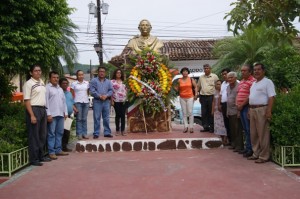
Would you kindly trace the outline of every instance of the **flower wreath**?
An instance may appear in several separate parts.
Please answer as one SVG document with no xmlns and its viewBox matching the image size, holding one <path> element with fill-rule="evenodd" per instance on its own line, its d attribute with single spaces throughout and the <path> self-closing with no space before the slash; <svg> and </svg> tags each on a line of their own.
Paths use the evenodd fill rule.
<svg viewBox="0 0 300 199">
<path fill-rule="evenodd" d="M 170 93 L 172 85 L 172 75 L 169 71 L 169 69 L 166 65 L 162 63 L 161 58 L 156 52 L 146 49 L 141 52 L 135 57 L 135 65 L 132 69 L 130 73 L 131 77 L 128 81 L 129 88 L 129 100 L 133 101 L 140 100 L 143 104 L 142 108 L 144 108 L 145 112 L 154 114 L 163 110 L 162 103 L 167 106 L 169 105 L 172 97 Z"/>
</svg>

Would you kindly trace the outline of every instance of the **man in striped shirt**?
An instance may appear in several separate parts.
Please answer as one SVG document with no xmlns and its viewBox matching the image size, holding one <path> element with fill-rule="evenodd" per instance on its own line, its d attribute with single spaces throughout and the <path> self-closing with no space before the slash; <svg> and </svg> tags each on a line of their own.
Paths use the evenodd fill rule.
<svg viewBox="0 0 300 199">
<path fill-rule="evenodd" d="M 250 89 L 252 85 L 256 80 L 251 74 L 252 74 L 252 69 L 250 65 L 246 64 L 244 64 L 241 69 L 242 78 L 243 78 L 240 82 L 238 87 L 236 100 L 238 111 L 240 111 L 240 117 L 245 135 L 245 148 L 244 150 L 240 152 L 245 157 L 250 157 L 252 154 L 252 147 L 250 137 L 250 122 L 247 116 L 249 105 L 249 99 Z"/>
<path fill-rule="evenodd" d="M 47 123 L 46 104 L 46 100 L 45 96 L 46 90 L 44 82 L 41 78 L 42 71 L 40 65 L 36 64 L 30 67 L 30 72 L 31 78 L 25 83 L 23 88 L 25 105 L 26 107 L 26 123 L 28 134 L 28 149 L 29 161 L 31 165 L 36 166 L 41 166 L 44 164 L 41 162 L 48 162 L 52 160 L 47 157 L 44 157 L 44 147 L 46 143 L 47 129 Z"/>
</svg>

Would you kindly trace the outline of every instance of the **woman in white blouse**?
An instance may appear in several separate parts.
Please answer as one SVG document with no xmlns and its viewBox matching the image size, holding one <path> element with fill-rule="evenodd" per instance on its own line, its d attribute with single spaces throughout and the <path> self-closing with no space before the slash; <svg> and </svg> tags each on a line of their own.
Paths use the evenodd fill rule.
<svg viewBox="0 0 300 199">
<path fill-rule="evenodd" d="M 77 81 L 73 82 L 71 85 L 71 91 L 74 97 L 75 106 L 78 111 L 76 114 L 76 134 L 79 140 L 84 139 L 89 139 L 87 136 L 87 118 L 89 107 L 89 101 L 88 97 L 89 89 L 89 82 L 85 81 L 84 78 L 84 72 L 80 70 L 79 69 L 76 73 Z"/>
</svg>

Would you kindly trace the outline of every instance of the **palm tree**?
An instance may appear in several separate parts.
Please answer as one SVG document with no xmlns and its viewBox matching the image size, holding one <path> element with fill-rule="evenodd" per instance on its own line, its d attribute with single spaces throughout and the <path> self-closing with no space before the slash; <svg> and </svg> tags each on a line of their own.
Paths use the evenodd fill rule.
<svg viewBox="0 0 300 199">
<path fill-rule="evenodd" d="M 234 71 L 237 71 L 240 65 L 245 63 L 249 64 L 253 64 L 254 62 L 259 61 L 263 59 L 263 53 L 269 49 L 273 46 L 278 44 L 278 35 L 274 29 L 267 28 L 264 26 L 254 28 L 250 27 L 244 30 L 243 34 L 237 36 L 233 38 L 228 38 L 217 42 L 213 51 L 217 57 L 221 57 L 217 63 L 214 67 L 214 72 L 219 73 L 224 68 L 229 68 Z"/>
<path fill-rule="evenodd" d="M 52 70 L 55 70 L 63 74 L 63 66 L 60 60 L 61 58 L 67 65 L 68 70 L 71 74 L 72 73 L 74 68 L 74 63 L 76 62 L 78 54 L 78 50 L 74 42 L 77 38 L 77 36 L 73 31 L 79 28 L 70 20 L 69 20 L 67 24 L 61 29 L 62 35 L 57 41 L 57 47 L 60 53 L 60 56 L 53 59 L 52 68 Z"/>
</svg>

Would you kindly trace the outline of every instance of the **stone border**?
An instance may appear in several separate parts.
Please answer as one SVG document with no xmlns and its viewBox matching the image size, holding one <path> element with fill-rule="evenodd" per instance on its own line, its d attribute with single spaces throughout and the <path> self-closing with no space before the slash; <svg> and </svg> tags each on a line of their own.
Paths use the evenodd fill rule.
<svg viewBox="0 0 300 199">
<path fill-rule="evenodd" d="M 107 152 L 140 151 L 150 151 L 171 150 L 176 150 L 185 149 L 189 150 L 194 149 L 206 149 L 219 148 L 223 147 L 222 142 L 220 138 L 176 138 L 172 139 L 150 139 L 128 140 L 108 140 L 78 141 L 76 144 L 76 152 Z"/>
</svg>

